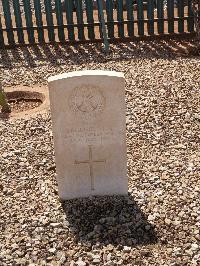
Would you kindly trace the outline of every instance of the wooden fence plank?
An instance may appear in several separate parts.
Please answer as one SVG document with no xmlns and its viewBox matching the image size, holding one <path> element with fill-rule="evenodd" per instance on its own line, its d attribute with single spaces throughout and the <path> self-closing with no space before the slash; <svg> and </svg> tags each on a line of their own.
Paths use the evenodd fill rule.
<svg viewBox="0 0 200 266">
<path fill-rule="evenodd" d="M 93 10 L 93 1 L 91 0 L 85 0 L 86 7 L 86 11 L 87 21 L 89 24 L 93 24 L 94 23 Z M 95 38 L 94 26 L 93 25 L 89 25 L 88 28 L 88 35 L 89 39 L 94 40 L 92 39 L 96 39 Z"/>
<path fill-rule="evenodd" d="M 58 36 L 60 41 L 63 42 L 65 39 L 65 37 L 63 23 L 63 16 L 62 7 L 61 0 L 55 0 L 55 8 L 57 23 L 58 26 L 59 24 L 58 32 Z"/>
<path fill-rule="evenodd" d="M 193 32 L 194 30 L 194 18 L 191 16 L 193 16 L 192 5 L 192 1 L 190 0 L 188 0 L 188 14 L 189 18 L 188 19 L 187 26 L 188 32 Z"/>
<path fill-rule="evenodd" d="M 99 23 L 99 28 L 100 38 L 103 39 L 103 36 L 101 22 L 101 16 L 99 4 L 100 1 L 104 1 L 102 0 L 97 0 L 98 12 L 98 18 L 100 25 Z"/>
<path fill-rule="evenodd" d="M 50 42 L 54 42 L 55 40 L 55 36 L 54 29 L 53 24 L 54 26 L 53 20 L 52 9 L 51 0 L 44 0 L 45 9 L 46 15 L 47 24 L 48 28 L 48 37 Z"/>
<path fill-rule="evenodd" d="M 73 0 L 65 0 L 66 14 L 67 24 L 69 24 L 68 28 L 67 26 L 68 32 L 68 39 L 71 41 L 75 40 L 74 28 L 73 23 L 74 25 L 73 18 Z"/>
<path fill-rule="evenodd" d="M 129 37 L 134 36 L 134 24 L 133 20 L 134 22 L 133 7 L 133 0 L 128 0 L 126 1 L 127 15 L 127 19 L 131 22 L 128 22 L 127 27 L 128 31 L 128 35 Z"/>
<path fill-rule="evenodd" d="M 174 33 L 174 0 L 167 0 L 167 7 L 168 23 L 168 33 Z"/>
<path fill-rule="evenodd" d="M 5 43 L 11 45 L 15 44 L 15 38 L 18 43 L 23 43 L 25 38 L 25 30 L 28 35 L 28 39 L 30 43 L 35 43 L 38 37 L 40 43 L 45 41 L 43 32 L 48 30 L 49 41 L 55 42 L 55 33 L 58 34 L 59 41 L 65 41 L 65 29 L 68 28 L 68 33 L 69 41 L 85 41 L 85 26 L 88 30 L 88 38 L 94 42 L 99 35 L 95 35 L 95 30 L 98 26 L 101 38 L 103 37 L 101 28 L 102 24 L 100 17 L 104 16 L 100 14 L 100 10 L 94 12 L 98 14 L 99 21 L 94 21 L 93 0 L 64 0 L 55 0 L 55 18 L 52 11 L 52 0 L 16 0 L 10 1 L 6 0 L 0 0 L 2 4 L 4 13 L 1 17 L 0 26 L 0 45 Z M 185 30 L 184 25 L 187 20 L 187 29 L 190 33 L 194 31 L 194 20 L 191 5 L 192 0 L 188 0 L 188 8 L 184 7 L 184 0 L 176 0 L 178 9 L 174 6 L 175 0 L 147 0 L 147 12 L 144 8 L 143 0 L 97 0 L 99 6 L 99 2 L 105 7 L 106 6 L 108 36 L 111 39 L 117 38 L 115 35 L 115 27 L 118 28 L 118 39 L 126 37 L 126 33 L 130 37 L 134 37 L 134 22 L 138 24 L 138 35 L 143 37 L 147 26 L 148 34 L 155 34 L 154 24 L 157 24 L 158 34 L 164 34 L 165 22 L 168 22 L 168 33 L 174 33 L 175 25 L 178 24 L 178 30 L 179 34 L 184 33 Z M 42 15 L 41 4 L 43 1 L 45 5 L 46 17 Z M 157 7 L 157 18 L 154 17 L 154 5 L 156 1 Z M 67 24 L 63 18 L 63 12 L 66 12 Z M 164 11 L 164 2 L 167 2 L 167 11 Z M 137 11 L 133 8 L 137 2 Z M 24 11 L 24 15 L 21 14 L 21 7 Z M 83 5 L 86 6 L 86 10 L 83 10 Z M 174 16 L 177 9 L 178 15 Z M 56 17 L 57 23 L 53 24 Z M 163 15 L 167 12 L 167 18 Z M 124 14 L 127 14 L 127 18 L 124 18 Z M 32 10 L 32 3 L 34 6 L 34 10 Z M 186 9 L 188 10 L 188 14 L 185 13 Z M 34 11 L 34 17 L 31 15 Z M 78 29 L 77 35 L 75 30 Z M 22 24 L 25 20 L 25 25 Z M 11 2 L 13 9 L 11 9 Z M 137 18 L 135 14 L 137 12 Z M 7 38 L 5 34 L 7 32 Z"/>
<path fill-rule="evenodd" d="M 85 38 L 84 33 L 84 29 L 83 14 L 82 0 L 75 0 L 76 11 L 77 17 L 77 21 L 79 25 L 78 26 L 78 39 L 80 40 L 84 40 Z"/>
<path fill-rule="evenodd" d="M 118 36 L 123 38 L 124 36 L 124 28 L 123 19 L 124 21 L 123 16 L 123 0 L 118 0 L 117 3 L 117 12 L 118 28 Z"/>
<path fill-rule="evenodd" d="M 8 42 L 9 44 L 13 44 L 15 43 L 14 36 L 12 28 L 13 28 L 11 14 L 10 9 L 10 5 L 8 0 L 2 0 L 3 9 L 4 13 L 5 22 L 7 34 Z"/>
<path fill-rule="evenodd" d="M 182 0 L 178 0 L 177 5 L 178 3 L 178 18 L 179 16 L 178 25 L 178 32 L 183 33 L 184 31 L 184 18 L 183 20 L 184 14 L 184 1 Z"/>
<path fill-rule="evenodd" d="M 163 34 L 164 32 L 164 19 L 163 21 L 164 17 L 164 0 L 157 0 L 157 13 L 158 21 L 157 26 L 158 30 L 158 34 Z"/>
<path fill-rule="evenodd" d="M 19 0 L 15 0 L 14 2 L 13 0 L 13 6 L 15 18 L 16 25 L 17 29 L 18 41 L 20 43 L 24 43 L 24 34 L 22 28 L 23 27 L 21 13 L 20 9 L 20 5 Z"/>
<path fill-rule="evenodd" d="M 23 1 L 24 5 L 25 18 L 26 22 L 28 37 L 29 43 L 33 43 L 35 42 L 34 31 L 33 27 L 32 14 L 30 2 L 30 0 L 26 0 L 28 1 Z"/>
<path fill-rule="evenodd" d="M 137 11 L 138 27 L 138 35 L 144 35 L 144 20 L 143 5 L 143 0 L 137 0 Z"/>
<path fill-rule="evenodd" d="M 41 4 L 40 0 L 34 0 L 34 6 L 35 12 L 36 24 L 38 28 L 37 27 L 38 37 L 38 41 L 41 42 L 39 43 L 44 42 L 44 36 L 43 21 L 42 17 Z"/>
<path fill-rule="evenodd" d="M 113 0 L 107 0 L 106 2 L 106 6 L 107 20 L 108 36 L 110 38 L 114 38 L 114 24 L 113 11 L 114 7 Z"/>
<path fill-rule="evenodd" d="M 153 35 L 154 33 L 154 0 L 149 0 L 147 4 L 147 16 L 148 20 L 147 25 L 148 33 L 149 35 Z"/>
</svg>

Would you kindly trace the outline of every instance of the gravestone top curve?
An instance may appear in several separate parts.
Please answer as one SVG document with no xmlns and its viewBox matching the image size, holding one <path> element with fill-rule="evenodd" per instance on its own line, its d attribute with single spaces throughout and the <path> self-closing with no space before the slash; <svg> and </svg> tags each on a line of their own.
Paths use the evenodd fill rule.
<svg viewBox="0 0 200 266">
<path fill-rule="evenodd" d="M 48 78 L 48 83 L 54 82 L 55 81 L 62 80 L 68 78 L 73 78 L 84 76 L 103 76 L 101 75 L 111 77 L 115 76 L 120 78 L 124 78 L 124 74 L 121 72 L 113 71 L 95 70 L 84 70 L 82 71 L 74 71 L 57 75 L 53 76 Z"/>
</svg>

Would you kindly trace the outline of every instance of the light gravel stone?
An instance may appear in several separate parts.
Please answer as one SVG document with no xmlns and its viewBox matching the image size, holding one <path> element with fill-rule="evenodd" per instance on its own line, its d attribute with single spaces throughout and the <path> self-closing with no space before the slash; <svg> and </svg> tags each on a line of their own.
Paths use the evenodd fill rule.
<svg viewBox="0 0 200 266">
<path fill-rule="evenodd" d="M 199 210 L 200 202 L 200 181 L 199 174 L 200 164 L 199 119 L 195 114 L 199 114 L 200 62 L 198 57 L 187 57 L 179 55 L 165 47 L 179 47 L 179 42 L 163 42 L 146 42 L 112 45 L 110 55 L 103 55 L 100 45 L 68 46 L 64 45 L 27 47 L 0 51 L 0 76 L 4 86 L 46 84 L 49 76 L 74 70 L 89 69 L 103 69 L 124 72 L 126 80 L 126 116 L 129 193 L 129 197 L 117 197 L 93 198 L 63 202 L 59 201 L 55 176 L 55 166 L 51 119 L 49 114 L 39 115 L 35 118 L 4 121 L 0 119 L 0 156 L 0 175 L 0 265 L 75 265 L 79 260 L 93 266 L 94 255 L 98 256 L 98 265 L 163 265 L 168 266 L 177 265 L 200 266 L 199 240 L 200 216 Z M 124 252 L 124 246 L 131 247 L 130 252 Z"/>
</svg>

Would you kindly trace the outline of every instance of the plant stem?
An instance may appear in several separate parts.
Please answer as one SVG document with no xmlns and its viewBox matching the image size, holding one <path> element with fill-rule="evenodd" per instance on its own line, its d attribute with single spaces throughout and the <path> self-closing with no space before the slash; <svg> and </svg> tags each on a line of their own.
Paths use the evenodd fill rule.
<svg viewBox="0 0 200 266">
<path fill-rule="evenodd" d="M 11 111 L 11 109 L 7 99 L 6 95 L 4 91 L 1 82 L 0 85 L 0 105 L 2 106 L 2 110 L 0 110 L 4 113 L 10 113 Z"/>
</svg>

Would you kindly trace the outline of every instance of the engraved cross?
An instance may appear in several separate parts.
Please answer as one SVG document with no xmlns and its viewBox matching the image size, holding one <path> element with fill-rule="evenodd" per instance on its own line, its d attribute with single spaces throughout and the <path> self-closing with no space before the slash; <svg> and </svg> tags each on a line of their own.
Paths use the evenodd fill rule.
<svg viewBox="0 0 200 266">
<path fill-rule="evenodd" d="M 94 168 L 93 164 L 96 163 L 106 163 L 106 160 L 105 159 L 93 160 L 92 145 L 89 145 L 89 158 L 88 160 L 80 161 L 75 160 L 75 164 L 89 164 L 90 173 L 91 183 L 91 190 L 95 190 L 94 185 L 94 171 L 93 166 Z"/>
</svg>

